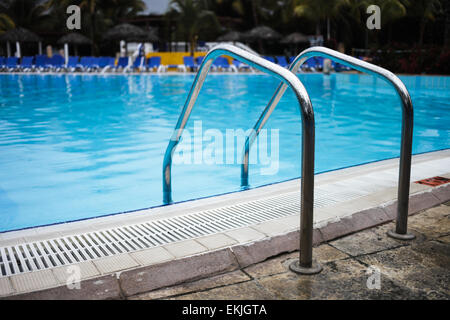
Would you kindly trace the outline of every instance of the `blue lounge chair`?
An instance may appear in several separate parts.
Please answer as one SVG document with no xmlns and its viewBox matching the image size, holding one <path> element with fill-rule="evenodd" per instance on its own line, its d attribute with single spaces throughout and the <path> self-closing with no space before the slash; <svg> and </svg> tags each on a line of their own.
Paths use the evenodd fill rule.
<svg viewBox="0 0 450 320">
<path fill-rule="evenodd" d="M 242 70 L 252 70 L 250 71 L 254 72 L 253 68 L 252 68 L 248 65 L 247 64 L 242 62 L 238 60 L 233 59 L 232 63 L 239 71 Z"/>
<path fill-rule="evenodd" d="M 217 57 L 213 62 L 212 67 L 217 70 L 218 69 L 222 70 L 231 71 L 237 72 L 237 67 L 233 65 L 230 65 L 228 61 L 229 60 L 222 56 L 221 57 Z"/>
<path fill-rule="evenodd" d="M 39 71 L 43 71 L 47 69 L 47 65 L 48 57 L 45 55 L 36 55 L 35 58 L 35 68 L 39 70 Z"/>
<path fill-rule="evenodd" d="M 120 69 L 124 70 L 128 65 L 129 61 L 129 57 L 120 57 L 118 61 L 116 66 L 114 68 L 116 71 Z"/>
<path fill-rule="evenodd" d="M 79 57 L 77 56 L 69 56 L 69 58 L 67 64 L 65 65 L 65 69 L 73 72 L 74 71 L 77 69 Z"/>
<path fill-rule="evenodd" d="M 102 67 L 102 69 L 108 66 L 111 67 L 113 67 L 115 63 L 115 59 L 112 57 L 100 57 L 98 64 L 101 69 Z"/>
<path fill-rule="evenodd" d="M 2 70 L 5 66 L 6 61 L 5 57 L 0 57 L 0 70 Z"/>
<path fill-rule="evenodd" d="M 101 72 L 101 73 L 105 73 L 107 70 L 116 68 L 115 67 L 115 58 L 111 57 L 101 57 L 99 63 L 100 68 L 102 69 Z"/>
<path fill-rule="evenodd" d="M 90 71 L 92 71 L 99 70 L 100 68 L 100 64 L 101 58 L 99 57 L 92 57 L 90 61 Z"/>
<path fill-rule="evenodd" d="M 159 56 L 153 56 L 148 59 L 146 67 L 147 70 L 155 71 L 159 72 L 164 71 L 167 69 L 162 65 L 161 64 L 161 57 Z"/>
<path fill-rule="evenodd" d="M 281 66 L 286 68 L 287 66 L 288 68 L 289 64 L 286 59 L 286 57 L 282 56 L 278 56 L 276 57 L 277 61 L 277 64 Z"/>
<path fill-rule="evenodd" d="M 46 63 L 47 68 L 48 68 L 54 71 L 59 71 L 64 67 L 65 63 L 65 58 L 60 55 L 53 55 L 52 57 L 47 60 L 47 65 Z"/>
<path fill-rule="evenodd" d="M 197 65 L 200 66 L 204 59 L 204 56 L 200 56 L 196 58 Z"/>
<path fill-rule="evenodd" d="M 144 69 L 145 67 L 145 57 L 141 56 L 138 56 L 133 63 L 131 67 L 132 70 L 136 70 L 140 71 Z"/>
<path fill-rule="evenodd" d="M 264 56 L 262 57 L 271 62 L 276 63 L 275 59 L 273 57 L 269 56 Z"/>
<path fill-rule="evenodd" d="M 302 67 L 303 68 L 310 71 L 316 71 L 316 60 L 312 57 L 313 58 L 309 58 Z"/>
<path fill-rule="evenodd" d="M 21 71 L 29 71 L 35 68 L 34 67 L 33 61 L 34 57 L 30 56 L 25 56 L 21 58 L 23 59 L 22 60 L 19 67 Z"/>
<path fill-rule="evenodd" d="M 316 65 L 316 69 L 321 70 L 323 70 L 324 58 L 322 57 L 315 57 Z"/>
<path fill-rule="evenodd" d="M 6 68 L 10 71 L 16 70 L 18 66 L 18 58 L 16 57 L 8 57 L 6 60 Z"/>
<path fill-rule="evenodd" d="M 184 56 L 183 58 L 183 62 L 185 67 L 190 69 L 192 71 L 196 71 L 198 68 L 198 66 L 195 62 L 194 58 L 191 56 Z"/>
<path fill-rule="evenodd" d="M 92 61 L 92 57 L 88 56 L 86 57 L 81 57 L 80 60 L 79 65 L 78 63 L 77 68 L 82 70 L 83 71 L 88 71 L 91 66 Z"/>
</svg>

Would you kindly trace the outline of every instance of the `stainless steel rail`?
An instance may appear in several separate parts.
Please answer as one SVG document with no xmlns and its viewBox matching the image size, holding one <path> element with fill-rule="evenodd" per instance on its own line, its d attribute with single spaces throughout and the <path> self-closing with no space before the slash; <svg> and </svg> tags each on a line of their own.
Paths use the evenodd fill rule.
<svg viewBox="0 0 450 320">
<path fill-rule="evenodd" d="M 327 48 L 321 47 L 312 47 L 305 50 L 298 55 L 289 66 L 289 70 L 296 73 L 304 62 L 311 57 L 321 57 L 328 58 L 342 64 L 353 68 L 359 71 L 373 75 L 386 81 L 394 87 L 400 97 L 402 104 L 402 123 L 401 146 L 399 175 L 398 192 L 398 201 L 396 225 L 395 231 L 389 231 L 388 235 L 394 238 L 405 240 L 414 239 L 415 235 L 407 233 L 407 228 L 411 159 L 413 128 L 413 108 L 411 99 L 406 87 L 399 78 L 389 71 L 383 68 Z M 249 151 L 252 144 L 272 113 L 287 88 L 286 84 L 280 84 L 258 120 L 249 136 L 246 137 L 243 154 L 243 160 L 241 168 L 241 187 L 248 187 L 248 177 Z"/>
<path fill-rule="evenodd" d="M 171 173 L 172 157 L 175 149 L 180 140 L 181 136 L 212 63 L 215 58 L 221 55 L 225 55 L 230 56 L 262 71 L 274 76 L 286 85 L 291 87 L 295 93 L 300 106 L 302 121 L 302 171 L 301 194 L 300 260 L 296 262 L 296 271 L 307 274 L 311 274 L 320 272 L 322 268 L 319 264 L 313 263 L 312 254 L 313 221 L 314 187 L 314 153 L 315 133 L 314 114 L 311 102 L 308 94 L 302 83 L 295 74 L 286 69 L 234 46 L 223 44 L 215 47 L 208 52 L 200 66 L 177 123 L 165 153 L 163 167 L 163 200 L 166 205 L 172 202 L 171 187 Z"/>
</svg>

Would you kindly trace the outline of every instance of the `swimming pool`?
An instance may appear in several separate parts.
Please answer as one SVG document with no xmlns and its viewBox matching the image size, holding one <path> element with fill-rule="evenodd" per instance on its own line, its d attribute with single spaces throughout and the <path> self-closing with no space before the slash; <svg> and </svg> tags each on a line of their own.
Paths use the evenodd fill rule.
<svg viewBox="0 0 450 320">
<path fill-rule="evenodd" d="M 193 80 L 194 75 L 0 75 L 0 231 L 4 231 L 82 219 L 162 205 L 162 164 L 164 152 Z M 179 147 L 184 153 L 178 154 L 179 158 L 192 160 L 174 162 L 172 172 L 173 200 L 180 201 L 240 190 L 240 155 L 243 147 L 238 140 L 227 139 L 227 130 L 251 128 L 278 85 L 278 81 L 269 76 L 256 74 L 211 75 L 207 78 Z M 336 75 L 307 74 L 299 76 L 310 95 L 314 107 L 316 126 L 316 173 L 399 156 L 401 117 L 401 105 L 393 89 L 381 80 L 365 75 Z M 266 125 L 268 149 L 252 147 L 251 157 L 261 156 L 262 149 L 269 158 L 250 166 L 249 184 L 254 187 L 300 177 L 301 125 L 299 107 L 290 88 Z M 410 92 L 415 110 L 413 154 L 450 148 L 450 77 L 404 76 L 402 78 Z M 222 138 L 223 149 L 208 150 Z M 213 153 L 217 161 L 206 161 L 205 156 Z M 236 161 L 226 161 L 228 154 Z M 196 153 L 204 156 L 199 162 Z M 181 145 L 188 146 L 192 144 L 190 151 Z"/>
</svg>

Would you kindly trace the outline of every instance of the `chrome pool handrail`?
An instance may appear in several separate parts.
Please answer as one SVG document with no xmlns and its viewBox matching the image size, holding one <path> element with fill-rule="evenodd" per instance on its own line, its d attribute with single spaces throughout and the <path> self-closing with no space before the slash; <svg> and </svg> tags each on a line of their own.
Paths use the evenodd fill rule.
<svg viewBox="0 0 450 320">
<path fill-rule="evenodd" d="M 176 125 L 175 129 L 170 140 L 165 153 L 163 167 L 163 201 L 166 205 L 172 202 L 171 175 L 172 156 L 188 120 L 199 93 L 214 59 L 219 56 L 224 55 L 232 57 L 249 65 L 274 76 L 293 89 L 300 106 L 302 121 L 302 166 L 301 199 L 300 252 L 300 258 L 297 262 L 300 272 L 309 273 L 316 273 L 321 271 L 321 266 L 312 262 L 313 216 L 314 190 L 314 151 L 315 133 L 314 114 L 311 102 L 308 94 L 304 86 L 294 73 L 263 58 L 256 56 L 249 52 L 231 45 L 221 44 L 211 49 L 204 58 L 200 66 Z"/>
<path fill-rule="evenodd" d="M 312 47 L 303 51 L 293 60 L 288 69 L 295 74 L 306 60 L 312 57 L 322 57 L 327 58 L 360 71 L 373 75 L 386 81 L 394 87 L 400 97 L 402 104 L 402 123 L 401 146 L 399 176 L 396 226 L 395 231 L 389 231 L 388 235 L 395 238 L 405 240 L 409 240 L 414 238 L 414 234 L 407 234 L 407 227 L 411 162 L 412 143 L 413 131 L 413 108 L 411 99 L 406 87 L 400 79 L 391 72 L 383 68 L 336 51 L 323 47 Z M 249 151 L 252 144 L 272 113 L 287 88 L 286 84 L 280 84 L 269 102 L 251 131 L 250 135 L 246 137 L 243 154 L 243 161 L 241 167 L 241 187 L 248 187 L 248 177 Z"/>
</svg>

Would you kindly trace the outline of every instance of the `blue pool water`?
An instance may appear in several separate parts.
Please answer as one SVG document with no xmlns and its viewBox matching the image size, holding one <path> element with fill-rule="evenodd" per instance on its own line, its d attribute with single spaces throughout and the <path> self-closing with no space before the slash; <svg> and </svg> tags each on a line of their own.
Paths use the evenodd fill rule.
<svg viewBox="0 0 450 320">
<path fill-rule="evenodd" d="M 161 173 L 163 154 L 193 79 L 192 75 L 101 76 L 97 75 L 0 75 L 0 231 L 57 223 L 162 205 L 162 184 Z M 378 160 L 399 156 L 401 117 L 401 105 L 393 89 L 382 81 L 363 75 L 331 75 L 310 74 L 299 76 L 308 90 L 315 110 L 316 130 L 316 173 Z M 203 134 L 208 131 L 225 135 L 227 129 L 248 129 L 252 126 L 277 86 L 279 81 L 264 75 L 209 75 L 187 127 L 194 139 L 194 125 L 201 123 Z M 413 153 L 421 153 L 450 147 L 450 77 L 401 76 L 410 92 L 415 109 L 415 123 Z M 289 89 L 267 124 L 269 142 L 279 129 L 279 138 L 270 145 L 268 155 L 278 147 L 278 171 L 270 174 L 260 174 L 267 164 L 250 165 L 250 182 L 252 187 L 300 177 L 301 135 L 300 112 L 293 93 Z M 240 190 L 240 165 L 236 163 L 216 163 L 209 164 L 201 163 L 173 163 L 173 201 L 180 201 Z M 243 148 L 240 143 L 230 156 L 238 156 Z M 202 143 L 204 151 L 211 141 Z"/>
</svg>

